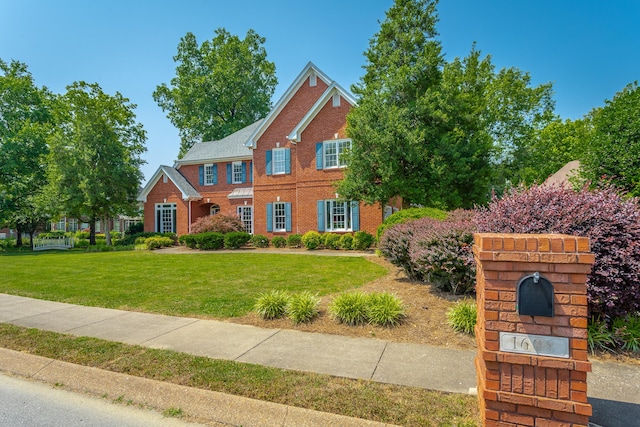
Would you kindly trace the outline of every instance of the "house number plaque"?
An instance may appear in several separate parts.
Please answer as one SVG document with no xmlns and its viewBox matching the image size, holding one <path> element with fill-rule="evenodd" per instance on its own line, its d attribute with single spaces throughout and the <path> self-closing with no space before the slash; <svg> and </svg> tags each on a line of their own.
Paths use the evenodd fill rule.
<svg viewBox="0 0 640 427">
<path fill-rule="evenodd" d="M 569 339 L 564 337 L 559 337 L 527 334 L 504 332 L 500 332 L 500 351 L 506 352 L 528 354 L 532 355 L 556 357 L 563 358 L 569 358 Z"/>
</svg>

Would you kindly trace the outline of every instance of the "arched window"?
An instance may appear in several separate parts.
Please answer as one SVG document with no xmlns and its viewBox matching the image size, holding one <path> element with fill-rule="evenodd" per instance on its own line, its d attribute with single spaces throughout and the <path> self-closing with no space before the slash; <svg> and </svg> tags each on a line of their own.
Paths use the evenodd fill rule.
<svg viewBox="0 0 640 427">
<path fill-rule="evenodd" d="M 220 211 L 220 206 L 216 204 L 212 204 L 210 208 L 210 215 L 215 215 L 219 213 Z"/>
</svg>

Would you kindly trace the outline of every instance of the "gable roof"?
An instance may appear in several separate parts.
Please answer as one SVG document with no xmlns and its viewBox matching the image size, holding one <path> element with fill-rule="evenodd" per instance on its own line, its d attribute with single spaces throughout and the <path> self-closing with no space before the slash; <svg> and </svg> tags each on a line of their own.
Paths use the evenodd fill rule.
<svg viewBox="0 0 640 427">
<path fill-rule="evenodd" d="M 295 143 L 300 141 L 302 133 L 320 111 L 334 95 L 338 94 L 353 106 L 356 105 L 355 99 L 338 84 L 336 82 L 332 82 L 326 90 L 292 131 L 287 138 L 291 141 Z"/>
<path fill-rule="evenodd" d="M 570 180 L 578 174 L 581 165 L 579 161 L 575 160 L 567 163 L 558 171 L 547 178 L 542 185 L 545 186 L 559 185 L 560 186 L 571 186 Z"/>
<path fill-rule="evenodd" d="M 250 136 L 263 121 L 263 118 L 242 129 L 220 140 L 195 143 L 181 159 L 175 162 L 178 168 L 182 165 L 189 164 L 202 163 L 208 161 L 214 162 L 214 161 L 242 159 L 250 159 L 252 155 L 251 151 L 245 144 Z"/>
<path fill-rule="evenodd" d="M 311 62 L 309 62 L 300 73 L 261 123 L 250 136 L 246 144 L 247 147 L 255 149 L 257 146 L 257 141 L 278 116 L 283 109 L 310 75 L 314 75 L 321 79 L 326 85 L 331 86 L 334 82 L 327 75 Z M 348 98 L 353 99 L 350 94 Z"/>
<path fill-rule="evenodd" d="M 169 166 L 161 165 L 138 195 L 138 200 L 146 203 L 148 194 L 164 174 L 169 178 L 182 194 L 182 199 L 186 201 L 193 200 L 200 200 L 202 197 L 199 192 L 195 189 L 179 171 L 174 168 Z"/>
</svg>

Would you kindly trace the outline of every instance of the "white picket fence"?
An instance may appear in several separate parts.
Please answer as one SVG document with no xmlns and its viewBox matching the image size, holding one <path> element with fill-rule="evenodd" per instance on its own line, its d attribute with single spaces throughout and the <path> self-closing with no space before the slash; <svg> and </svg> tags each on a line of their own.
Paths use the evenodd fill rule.
<svg viewBox="0 0 640 427">
<path fill-rule="evenodd" d="M 58 238 L 34 238 L 33 243 L 33 250 L 38 251 L 54 249 L 68 249 L 74 247 L 74 237 L 60 237 Z"/>
</svg>

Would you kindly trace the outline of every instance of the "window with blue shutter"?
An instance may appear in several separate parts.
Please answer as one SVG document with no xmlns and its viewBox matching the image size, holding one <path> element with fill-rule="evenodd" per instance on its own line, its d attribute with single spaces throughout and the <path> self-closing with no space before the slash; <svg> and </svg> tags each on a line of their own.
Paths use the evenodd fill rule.
<svg viewBox="0 0 640 427">
<path fill-rule="evenodd" d="M 316 142 L 316 169 L 319 170 L 323 169 L 323 144 L 322 142 L 318 142 L 317 144 Z"/>
<path fill-rule="evenodd" d="M 284 165 L 285 170 L 285 174 L 290 174 L 291 172 L 291 157 L 290 150 L 291 149 L 288 148 L 284 149 L 285 159 L 285 167 Z"/>
<path fill-rule="evenodd" d="M 317 213 L 318 231 L 323 232 L 325 229 L 325 205 L 324 200 L 319 200 L 317 203 Z"/>
<path fill-rule="evenodd" d="M 213 184 L 216 185 L 218 184 L 218 166 L 219 165 L 215 164 L 212 166 L 213 180 Z"/>
<path fill-rule="evenodd" d="M 202 165 L 198 167 L 199 172 L 199 185 L 203 186 L 204 184 L 204 165 Z"/>
<path fill-rule="evenodd" d="M 252 161 L 250 161 L 249 164 L 249 182 L 253 182 L 253 172 Z"/>
<path fill-rule="evenodd" d="M 266 206 L 267 214 L 267 219 L 266 223 L 267 227 L 267 232 L 272 232 L 273 230 L 273 204 L 269 202 Z"/>
<path fill-rule="evenodd" d="M 266 175 L 272 175 L 272 152 L 271 150 L 267 150 L 266 153 Z"/>
<path fill-rule="evenodd" d="M 246 183 L 247 179 L 247 164 L 244 162 L 242 162 L 241 165 L 241 183 Z"/>
<path fill-rule="evenodd" d="M 353 232 L 358 231 L 360 230 L 359 225 L 359 202 L 355 201 L 351 201 L 351 227 Z"/>
<path fill-rule="evenodd" d="M 286 232 L 291 232 L 292 228 L 291 207 L 291 203 L 287 202 L 286 204 L 285 202 L 285 226 Z"/>
<path fill-rule="evenodd" d="M 227 184 L 231 184 L 232 182 L 232 164 L 228 163 L 226 167 L 227 177 Z"/>
</svg>

